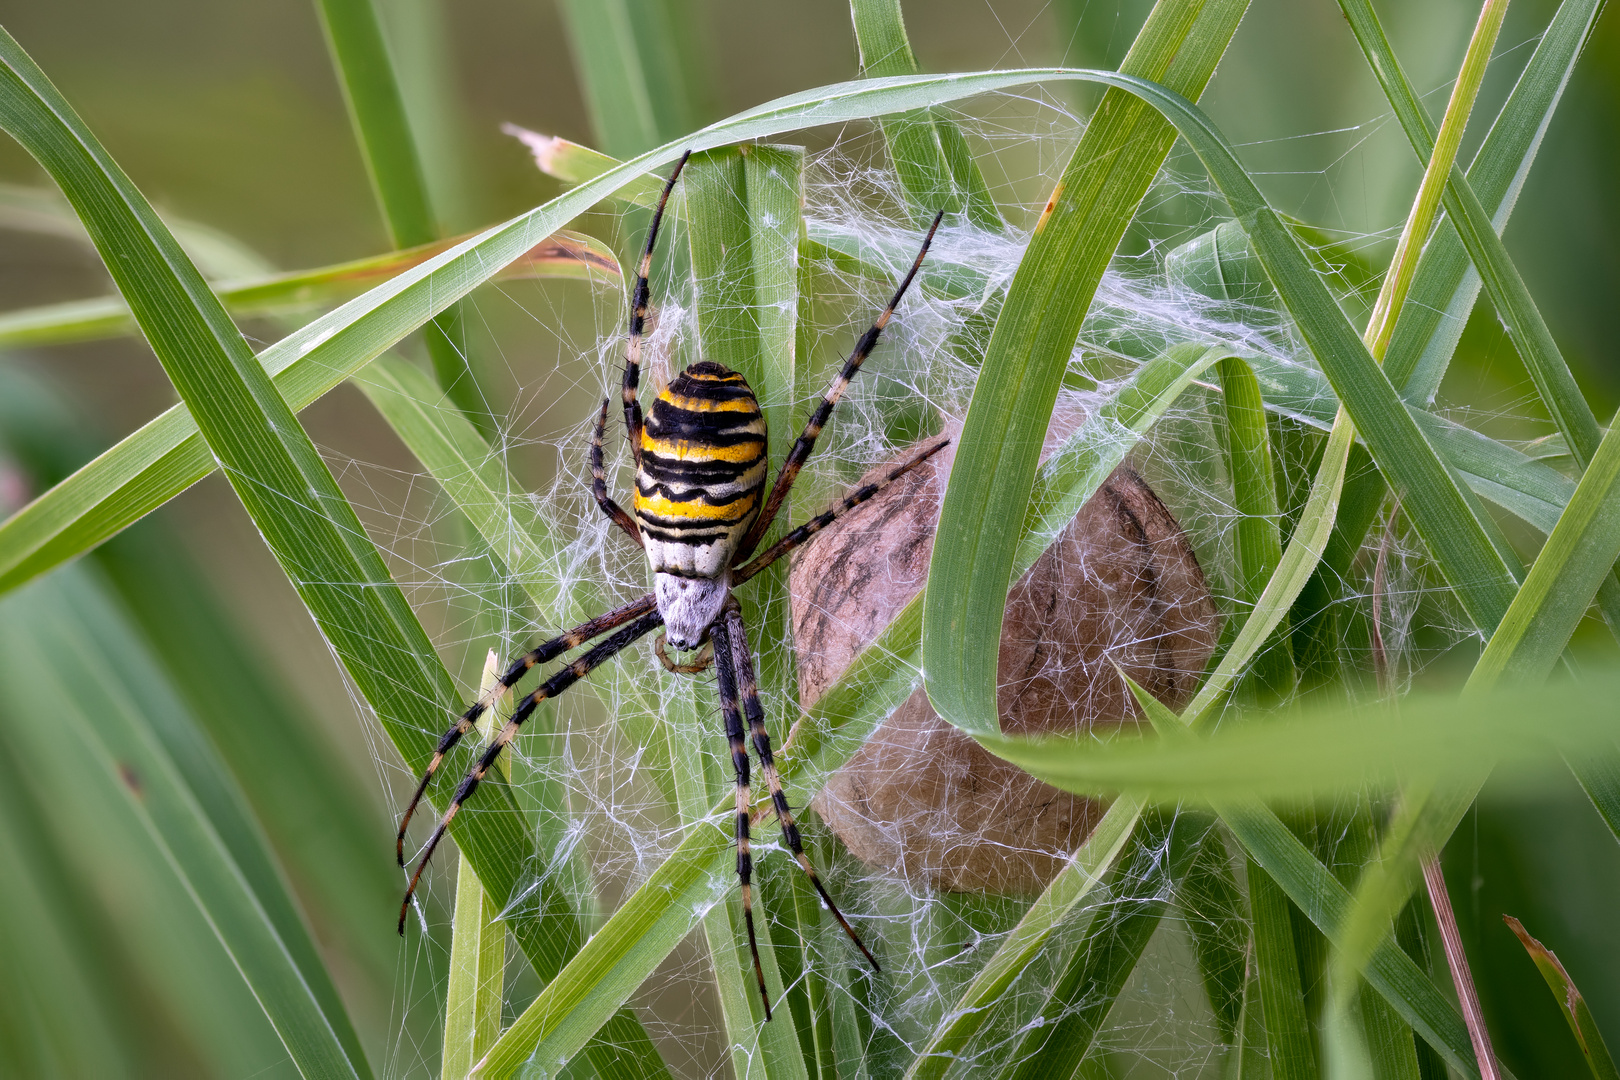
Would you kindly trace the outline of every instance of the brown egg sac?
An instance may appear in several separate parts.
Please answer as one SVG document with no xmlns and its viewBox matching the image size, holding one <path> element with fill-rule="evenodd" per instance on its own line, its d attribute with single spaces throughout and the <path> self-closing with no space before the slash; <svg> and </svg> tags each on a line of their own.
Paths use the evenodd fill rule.
<svg viewBox="0 0 1620 1080">
<path fill-rule="evenodd" d="M 1114 664 L 1173 708 L 1189 700 L 1217 640 L 1218 620 L 1208 588 L 1189 541 L 1162 502 L 1133 470 L 1124 465 L 1115 471 L 1009 594 L 999 655 L 998 705 L 1003 732 L 1022 734 L 1138 722 L 1139 714 Z M 1041 890 L 1096 824 L 1104 806 L 1095 800 L 1060 792 L 996 757 L 937 716 L 920 687 L 880 727 L 811 803 L 854 855 L 873 868 L 954 892 L 1026 893 Z M 812 703 L 920 590 L 926 576 L 953 446 L 833 525 L 798 553 L 789 576 L 801 702 Z"/>
</svg>

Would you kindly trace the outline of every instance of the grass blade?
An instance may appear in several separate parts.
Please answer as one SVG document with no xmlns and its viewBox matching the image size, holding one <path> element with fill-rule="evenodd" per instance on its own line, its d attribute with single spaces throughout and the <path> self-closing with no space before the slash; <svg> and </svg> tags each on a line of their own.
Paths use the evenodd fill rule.
<svg viewBox="0 0 1620 1080">
<path fill-rule="evenodd" d="M 215 444 L 228 465 L 245 465 L 252 438 L 235 419 L 252 415 L 265 405 L 279 406 L 293 430 L 303 434 L 198 274 L 161 222 L 14 40 L 0 32 L 0 121 L 49 171 L 80 214 L 168 372 L 184 396 L 208 397 Z M 316 994 L 301 978 L 287 979 L 281 942 L 266 938 L 254 919 L 228 915 L 231 873 L 202 863 L 191 873 L 214 876 L 211 916 L 295 1061 L 307 1075 L 355 1076 L 368 1071 L 357 1047 L 345 1047 L 335 1032 L 348 1021 L 329 1021 Z M 341 502 L 336 486 L 305 436 L 303 443 L 333 495 Z M 239 377 L 244 370 L 257 377 L 264 393 L 255 396 Z M 272 489 L 299 490 L 285 474 L 268 478 Z M 249 507 L 266 505 L 255 488 Z M 302 570 L 298 558 L 283 561 Z"/>
<path fill-rule="evenodd" d="M 930 701 L 941 716 L 969 733 L 998 731 L 995 674 L 1005 600 L 1019 536 L 1015 526 L 1028 504 L 1045 432 L 1084 314 L 1131 216 L 1174 141 L 1174 129 L 1146 103 L 1111 89 L 1065 168 L 1010 285 L 976 382 L 943 506 L 931 562 L 924 649 Z M 1160 0 L 1121 69 L 1199 95 L 1248 5 L 1224 0 L 1208 8 L 1193 0 Z"/>
<path fill-rule="evenodd" d="M 427 243 L 437 238 L 437 228 L 417 150 L 376 9 L 371 0 L 318 0 L 318 11 L 372 186 L 394 245 L 399 249 Z"/>
<path fill-rule="evenodd" d="M 1259 382 L 1250 367 L 1238 357 L 1223 358 L 1217 369 L 1222 389 L 1221 403 L 1228 472 L 1233 485 L 1233 509 L 1239 517 L 1235 532 L 1239 578 L 1237 599 L 1252 609 L 1282 561 L 1282 544 L 1270 439 Z M 1269 704 L 1286 699 L 1293 689 L 1295 674 L 1285 626 L 1280 623 L 1269 648 L 1263 646 L 1252 679 L 1261 699 Z"/>
<path fill-rule="evenodd" d="M 459 858 L 449 976 L 447 983 L 441 1076 L 446 1080 L 462 1080 L 500 1034 L 504 988 L 506 926 L 500 920 L 500 908 L 480 884 L 470 861 L 463 854 Z M 510 714 L 510 696 L 504 696 L 480 721 L 479 734 L 486 745 Z M 500 674 L 497 657 L 492 649 L 486 659 L 480 693 L 496 685 Z M 509 777 L 510 752 L 503 752 L 496 765 Z"/>
<path fill-rule="evenodd" d="M 608 153 L 629 158 L 699 126 L 704 72 L 689 32 L 691 20 L 670 0 L 563 0 L 558 6 L 577 68 L 593 130 Z"/>
<path fill-rule="evenodd" d="M 1254 931 L 1257 981 L 1273 1080 L 1315 1080 L 1319 1075 L 1313 1028 L 1306 1011 L 1288 897 L 1266 871 L 1251 858 L 1247 876 Z"/>
<path fill-rule="evenodd" d="M 374 0 L 318 0 L 322 24 L 377 200 L 396 249 L 431 243 L 440 235 L 423 167 Z M 423 329 L 423 338 L 439 384 L 464 413 L 488 432 L 490 411 L 467 360 L 460 305 L 456 303 L 435 316 Z"/>
<path fill-rule="evenodd" d="M 1492 224 L 1499 235 L 1504 229 L 1601 5 L 1601 0 L 1566 0 L 1559 7 L 1509 97 L 1499 113 L 1467 173 L 1468 184 L 1492 215 Z M 1407 303 L 1401 311 L 1384 362 L 1391 379 L 1409 401 L 1423 406 L 1432 401 L 1479 293 L 1481 281 L 1450 219 L 1441 222 L 1423 253 Z"/>
<path fill-rule="evenodd" d="M 1132 836 L 1130 847 L 1117 858 L 1107 877 L 1111 891 L 1127 883 L 1133 895 L 1113 894 L 1088 927 L 1085 938 L 1059 979 L 1034 1026 L 1013 1055 L 1016 1066 L 1005 1073 L 1009 1080 L 1036 1080 L 1074 1077 L 1168 908 L 1173 883 L 1180 883 L 1199 845 L 1192 831 L 1208 824 L 1196 815 L 1151 810 Z M 1168 848 L 1168 864 L 1162 854 Z"/>
<path fill-rule="evenodd" d="M 1563 433 L 1579 464 L 1584 466 L 1596 450 L 1601 434 L 1593 413 L 1578 388 L 1554 340 L 1479 199 L 1458 168 L 1450 166 L 1443 200 L 1448 214 L 1478 272 L 1555 425 Z M 1426 117 L 1387 42 L 1369 0 L 1340 0 L 1344 13 L 1415 151 L 1427 161 L 1436 144 Z"/>
<path fill-rule="evenodd" d="M 259 273 L 247 278 L 228 279 L 212 283 L 214 291 L 234 318 L 289 316 L 330 307 L 452 248 L 468 238 L 463 236 L 372 257 L 314 269 L 281 273 Z M 90 341 L 137 333 L 138 327 L 121 297 L 107 297 L 52 304 L 0 314 L 0 348 Z M 497 280 L 538 279 L 600 281 L 619 278 L 619 267 L 609 248 L 596 239 L 578 233 L 560 232 L 536 246 L 497 276 Z"/>
<path fill-rule="evenodd" d="M 881 125 L 890 156 L 907 199 L 914 227 L 925 228 L 940 211 L 950 216 L 965 213 L 968 221 L 982 229 L 999 231 L 1005 226 L 958 125 L 934 110 L 922 110 L 883 118 Z M 899 0 L 852 0 L 851 9 L 862 74 L 869 77 L 919 74 L 921 70 L 907 36 Z"/>
<path fill-rule="evenodd" d="M 1620 1080 L 1620 1075 L 1586 1002 L 1555 955 L 1527 932 L 1517 918 L 1504 916 L 1508 926 L 1520 940 L 1546 982 L 1578 1043 L 1595 1080 Z"/>
</svg>

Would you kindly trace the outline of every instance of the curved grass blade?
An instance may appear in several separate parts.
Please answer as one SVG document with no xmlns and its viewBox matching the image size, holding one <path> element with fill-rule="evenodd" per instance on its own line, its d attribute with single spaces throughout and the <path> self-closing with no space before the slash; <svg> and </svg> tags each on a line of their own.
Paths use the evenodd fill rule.
<svg viewBox="0 0 1620 1080">
<path fill-rule="evenodd" d="M 882 118 L 881 126 L 891 159 L 904 190 L 914 226 L 925 228 L 937 213 L 964 214 L 976 227 L 997 232 L 1005 226 L 959 127 L 936 110 L 921 110 Z M 899 0 L 851 0 L 851 12 L 863 76 L 871 77 L 915 75 L 921 70 L 906 33 Z"/>
<path fill-rule="evenodd" d="M 1197 0 L 1160 0 L 1148 18 L 1121 70 L 1132 74 L 1097 79 L 1111 87 L 1059 179 L 1009 287 L 981 366 L 948 485 L 931 561 L 924 650 L 930 700 L 941 717 L 968 732 L 997 732 L 996 657 L 1021 517 L 1028 502 L 1048 422 L 1089 302 L 1138 204 L 1175 141 L 1174 128 L 1146 102 L 1121 91 L 1125 86 L 1160 78 L 1195 97 L 1201 93 L 1247 6 L 1242 0 L 1205 5 Z"/>
<path fill-rule="evenodd" d="M 469 237 L 461 237 L 311 270 L 258 274 L 251 277 L 213 283 L 213 289 L 234 319 L 286 316 L 330 307 L 454 247 Z M 93 341 L 139 332 L 124 300 L 117 296 L 64 302 L 0 314 L 0 348 Z M 602 242 L 579 233 L 557 232 L 498 274 L 496 280 L 533 279 L 604 281 L 619 276 L 618 262 Z"/>
<path fill-rule="evenodd" d="M 237 494 L 410 768 L 423 768 L 456 690 L 415 617 L 312 444 L 221 307 L 150 207 L 15 41 L 0 32 L 0 121 L 45 165 L 78 211 L 182 398 L 196 406 L 201 426 Z M 521 894 L 520 870 L 530 847 L 508 791 L 498 785 L 457 833 L 486 886 L 503 898 Z M 539 970 L 560 966 L 567 935 L 515 912 L 512 925 Z M 290 1024 L 284 1033 L 294 1058 L 322 1068 L 328 1050 L 317 1031 Z M 294 1007 L 298 1000 L 265 995 L 266 1008 Z"/>
<path fill-rule="evenodd" d="M 1528 933 L 1518 919 L 1504 915 L 1505 922 L 1523 945 L 1545 980 L 1576 1040 L 1595 1080 L 1620 1080 L 1620 1075 L 1585 1000 L 1556 956 Z"/>
<path fill-rule="evenodd" d="M 685 147 L 709 148 L 823 124 L 837 124 L 898 110 L 926 107 L 1047 80 L 1110 78 L 1111 74 L 1037 69 L 1010 73 L 998 72 L 861 81 L 790 95 L 723 121 L 623 164 L 540 207 L 462 243 L 315 320 L 259 354 L 260 362 L 294 410 L 301 409 L 365 366 L 449 304 L 490 279 L 567 222 L 636 178 L 678 158 Z M 12 588 L 96 545 L 206 475 L 214 466 L 184 405 L 173 407 L 0 525 L 0 589 Z"/>
</svg>

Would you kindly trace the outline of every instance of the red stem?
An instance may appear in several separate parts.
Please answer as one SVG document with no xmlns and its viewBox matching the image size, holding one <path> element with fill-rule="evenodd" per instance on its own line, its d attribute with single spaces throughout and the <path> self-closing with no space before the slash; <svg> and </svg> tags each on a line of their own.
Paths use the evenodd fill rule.
<svg viewBox="0 0 1620 1080">
<path fill-rule="evenodd" d="M 1423 867 L 1425 881 L 1444 945 L 1445 952 L 1479 1067 L 1482 1080 L 1502 1080 L 1463 947 L 1438 856 L 1425 860 Z"/>
</svg>

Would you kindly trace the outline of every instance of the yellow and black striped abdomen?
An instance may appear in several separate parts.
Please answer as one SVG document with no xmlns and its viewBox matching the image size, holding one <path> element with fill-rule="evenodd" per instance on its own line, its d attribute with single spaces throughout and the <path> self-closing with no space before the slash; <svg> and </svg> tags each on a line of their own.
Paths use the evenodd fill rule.
<svg viewBox="0 0 1620 1080">
<path fill-rule="evenodd" d="M 643 431 L 633 508 L 653 570 L 683 577 L 715 578 L 728 566 L 740 540 L 759 513 L 767 469 L 767 428 L 756 399 L 743 377 L 719 364 L 699 361 L 680 373 L 653 403 Z"/>
</svg>

